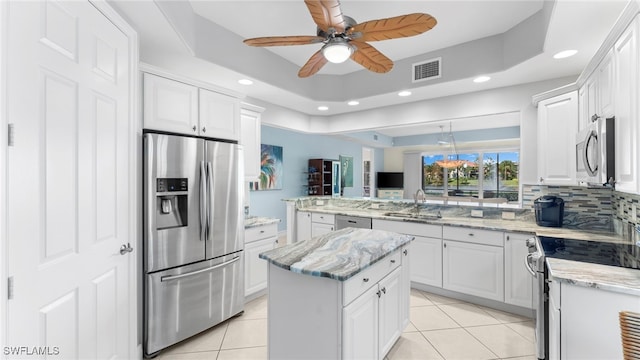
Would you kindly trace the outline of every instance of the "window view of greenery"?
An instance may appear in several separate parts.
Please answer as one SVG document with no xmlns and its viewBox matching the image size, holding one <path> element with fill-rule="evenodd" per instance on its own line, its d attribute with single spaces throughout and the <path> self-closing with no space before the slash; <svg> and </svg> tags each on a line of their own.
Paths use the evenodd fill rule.
<svg viewBox="0 0 640 360">
<path fill-rule="evenodd" d="M 444 155 L 423 155 L 423 189 L 427 194 L 440 196 L 446 194 L 450 196 L 480 197 L 479 194 L 482 189 L 482 198 L 503 198 L 509 201 L 518 201 L 518 174 L 519 152 L 495 152 L 491 153 L 471 153 L 452 155 L 447 155 L 447 161 L 444 161 Z"/>
<path fill-rule="evenodd" d="M 484 153 L 484 165 L 483 198 L 504 198 L 510 201 L 518 201 L 518 194 L 519 152 L 499 152 L 497 153 Z"/>
<path fill-rule="evenodd" d="M 423 189 L 425 194 L 436 195 L 442 195 L 444 192 L 444 170 L 438 163 L 444 159 L 444 155 L 429 155 L 427 156 L 423 156 Z"/>
</svg>

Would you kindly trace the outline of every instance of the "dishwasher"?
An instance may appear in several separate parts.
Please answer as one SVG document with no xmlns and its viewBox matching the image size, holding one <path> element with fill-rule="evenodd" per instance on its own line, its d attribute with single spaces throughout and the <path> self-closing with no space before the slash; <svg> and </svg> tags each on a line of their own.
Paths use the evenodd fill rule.
<svg viewBox="0 0 640 360">
<path fill-rule="evenodd" d="M 357 228 L 361 228 L 372 229 L 372 222 L 371 218 L 363 217 L 350 216 L 340 215 L 336 215 L 336 230 L 338 230 L 349 227 Z"/>
</svg>

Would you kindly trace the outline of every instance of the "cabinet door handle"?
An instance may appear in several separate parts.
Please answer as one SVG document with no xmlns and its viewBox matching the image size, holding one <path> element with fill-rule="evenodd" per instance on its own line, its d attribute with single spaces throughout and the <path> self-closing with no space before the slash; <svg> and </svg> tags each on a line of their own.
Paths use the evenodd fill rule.
<svg viewBox="0 0 640 360">
<path fill-rule="evenodd" d="M 363 278 L 363 282 L 365 282 L 365 283 L 369 281 L 369 278 Z"/>
<path fill-rule="evenodd" d="M 391 264 L 395 264 L 396 260 L 392 259 L 391 261 L 390 259 Z"/>
<path fill-rule="evenodd" d="M 381 297 L 381 293 L 382 292 L 378 291 L 376 293 L 379 299 Z"/>
<path fill-rule="evenodd" d="M 472 237 L 474 236 L 474 233 L 469 233 L 468 235 Z"/>
<path fill-rule="evenodd" d="M 510 236 L 507 235 L 506 240 L 509 241 L 510 240 Z"/>
<path fill-rule="evenodd" d="M 383 294 L 386 294 L 386 287 L 384 287 L 380 290 L 382 290 Z"/>
<path fill-rule="evenodd" d="M 446 248 L 446 243 L 445 244 L 444 242 L 443 247 Z"/>
<path fill-rule="evenodd" d="M 406 257 L 408 255 L 408 251 L 406 248 L 403 252 L 403 253 Z"/>
<path fill-rule="evenodd" d="M 203 127 L 202 130 L 203 133 L 207 132 L 206 131 L 206 127 Z"/>
<path fill-rule="evenodd" d="M 195 132 L 197 129 L 198 128 L 194 125 L 192 128 L 193 131 Z"/>
</svg>

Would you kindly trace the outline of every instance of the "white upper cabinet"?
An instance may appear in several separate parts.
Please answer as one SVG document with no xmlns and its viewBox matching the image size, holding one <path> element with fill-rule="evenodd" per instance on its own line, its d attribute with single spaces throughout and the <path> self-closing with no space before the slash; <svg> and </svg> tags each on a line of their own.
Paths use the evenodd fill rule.
<svg viewBox="0 0 640 360">
<path fill-rule="evenodd" d="M 143 110 L 144 128 L 181 134 L 205 136 L 211 138 L 239 141 L 240 137 L 240 113 L 239 102 L 237 98 L 219 93 L 182 82 L 148 73 L 143 73 L 144 85 Z"/>
<path fill-rule="evenodd" d="M 244 146 L 245 179 L 248 181 L 253 181 L 257 180 L 260 174 L 261 148 L 261 110 L 258 110 L 253 107 L 247 109 L 244 104 L 241 105 L 240 120 L 240 127 L 241 131 L 240 144 Z"/>
<path fill-rule="evenodd" d="M 198 135 L 198 88 L 194 86 L 162 77 L 147 73 L 144 73 L 144 103 L 143 107 L 144 115 L 144 128 L 149 129 L 179 133 Z"/>
<path fill-rule="evenodd" d="M 239 119 L 240 105 L 238 99 L 230 96 L 203 89 L 199 89 L 199 98 L 200 102 L 199 111 L 200 135 L 219 139 L 240 140 L 240 128 Z"/>
<path fill-rule="evenodd" d="M 598 99 L 597 103 L 598 107 L 596 112 L 597 116 L 605 118 L 613 116 L 615 107 L 614 88 L 614 72 L 615 66 L 613 56 L 613 52 L 609 51 L 596 70 L 597 76 L 598 90 L 597 95 Z"/>
<path fill-rule="evenodd" d="M 538 167 L 539 183 L 547 185 L 576 185 L 576 158 L 574 145 L 578 124 L 578 110 L 577 91 L 553 97 L 539 102 L 538 107 Z"/>
<path fill-rule="evenodd" d="M 615 131 L 616 189 L 621 191 L 638 193 L 637 142 L 639 136 L 638 129 L 638 103 L 637 98 L 640 79 L 638 79 L 638 17 L 625 31 L 615 44 L 613 50 L 616 69 L 615 85 Z"/>
</svg>

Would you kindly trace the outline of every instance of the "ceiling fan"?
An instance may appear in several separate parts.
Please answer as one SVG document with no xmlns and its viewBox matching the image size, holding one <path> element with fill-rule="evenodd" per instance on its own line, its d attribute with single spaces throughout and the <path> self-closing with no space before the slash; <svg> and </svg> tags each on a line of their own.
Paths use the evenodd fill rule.
<svg viewBox="0 0 640 360">
<path fill-rule="evenodd" d="M 258 47 L 300 45 L 323 43 L 322 48 L 313 55 L 298 72 L 298 76 L 302 78 L 308 77 L 318 72 L 327 62 L 342 63 L 349 58 L 371 71 L 378 73 L 386 73 L 392 69 L 393 63 L 389 58 L 367 43 L 367 41 L 377 41 L 418 35 L 432 29 L 437 23 L 436 19 L 429 14 L 415 13 L 383 19 L 367 21 L 359 24 L 353 19 L 342 14 L 339 0 L 304 0 L 317 27 L 317 36 L 286 36 L 253 38 L 244 40 L 245 44 Z"/>
</svg>

